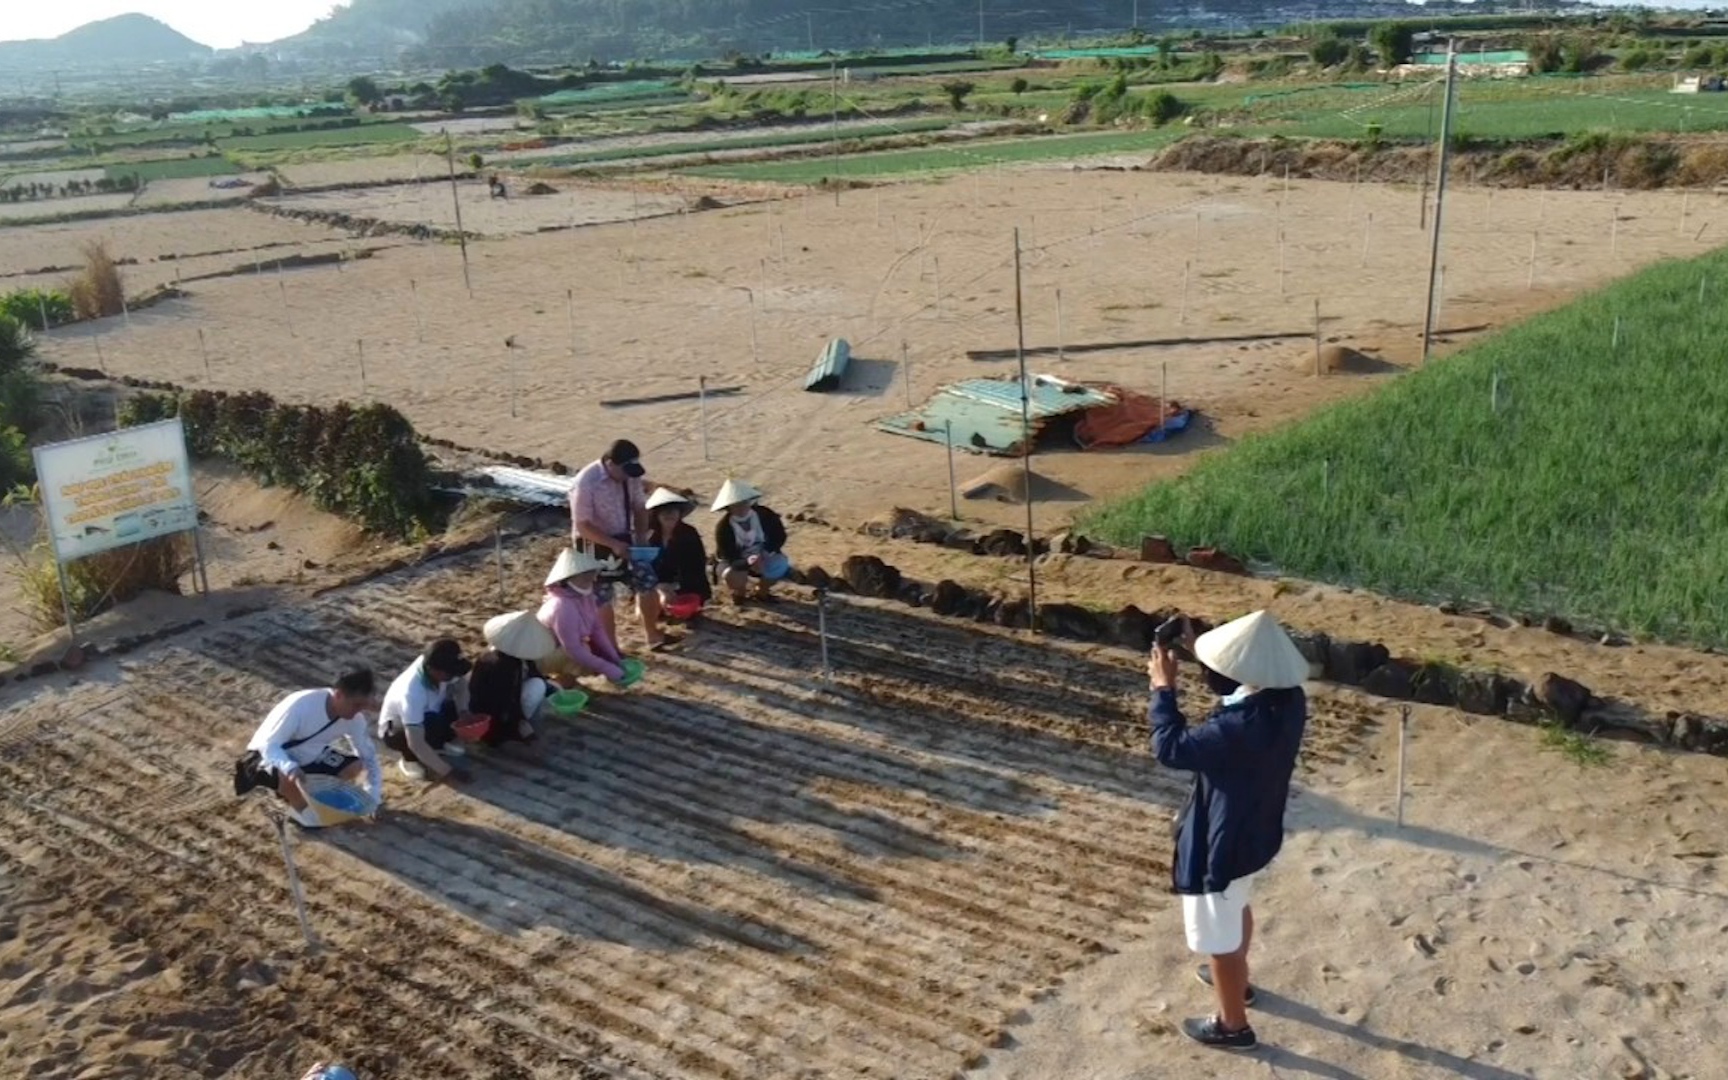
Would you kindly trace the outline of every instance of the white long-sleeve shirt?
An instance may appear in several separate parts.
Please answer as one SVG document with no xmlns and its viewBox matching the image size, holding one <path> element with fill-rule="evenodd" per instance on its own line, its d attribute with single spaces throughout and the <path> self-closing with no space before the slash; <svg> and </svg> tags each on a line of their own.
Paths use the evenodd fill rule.
<svg viewBox="0 0 1728 1080">
<path fill-rule="evenodd" d="M 382 775 L 378 757 L 364 714 L 356 714 L 352 719 L 331 721 L 328 709 L 333 694 L 327 688 L 297 691 L 283 699 L 272 709 L 248 743 L 247 750 L 257 750 L 265 767 L 283 776 L 299 773 L 303 766 L 316 760 L 335 743 L 345 739 L 349 753 L 361 760 L 365 768 L 367 789 L 374 800 L 381 801 L 383 796 Z M 307 740 L 289 748 L 287 744 L 299 739 Z"/>
</svg>

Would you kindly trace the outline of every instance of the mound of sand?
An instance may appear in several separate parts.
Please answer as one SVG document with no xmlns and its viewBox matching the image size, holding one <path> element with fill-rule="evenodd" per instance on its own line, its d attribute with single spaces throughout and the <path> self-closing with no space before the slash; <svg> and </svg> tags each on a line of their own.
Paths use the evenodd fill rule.
<svg viewBox="0 0 1728 1080">
<path fill-rule="evenodd" d="M 964 483 L 960 489 L 961 496 L 969 500 L 991 500 L 1018 505 L 1023 505 L 1030 498 L 1041 501 L 1068 499 L 1075 493 L 1065 485 L 1049 479 L 1034 471 L 1028 476 L 1021 464 L 1002 464 Z"/>
<path fill-rule="evenodd" d="M 525 189 L 523 194 L 529 196 L 541 196 L 557 194 L 559 190 L 543 182 L 536 182 Z"/>
<path fill-rule="evenodd" d="M 1369 374 L 1387 370 L 1386 362 L 1345 345 L 1337 344 L 1324 344 L 1321 349 L 1320 360 L 1321 371 L 1326 374 L 1337 373 Z M 1313 352 L 1310 348 L 1303 348 L 1293 357 L 1292 366 L 1299 371 L 1312 374 L 1315 364 Z"/>
</svg>

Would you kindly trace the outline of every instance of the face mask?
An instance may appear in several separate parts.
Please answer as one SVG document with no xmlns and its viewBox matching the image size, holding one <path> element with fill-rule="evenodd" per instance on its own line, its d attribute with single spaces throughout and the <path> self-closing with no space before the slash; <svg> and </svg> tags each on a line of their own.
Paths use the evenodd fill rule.
<svg viewBox="0 0 1728 1080">
<path fill-rule="evenodd" d="M 593 586 L 581 586 L 571 583 L 568 587 L 574 592 L 579 595 L 586 596 L 591 595 L 594 591 Z"/>
</svg>

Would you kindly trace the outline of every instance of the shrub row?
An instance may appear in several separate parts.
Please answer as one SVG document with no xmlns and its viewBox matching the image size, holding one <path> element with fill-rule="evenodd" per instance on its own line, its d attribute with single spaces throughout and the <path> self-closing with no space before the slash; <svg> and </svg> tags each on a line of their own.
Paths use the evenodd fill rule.
<svg viewBox="0 0 1728 1080">
<path fill-rule="evenodd" d="M 1728 721 L 1674 710 L 1662 716 L 1633 714 L 1601 698 L 1576 681 L 1548 671 L 1531 684 L 1493 671 L 1469 670 L 1397 657 L 1382 643 L 1341 640 L 1292 630 L 1291 636 L 1310 664 L 1314 677 L 1387 699 L 1456 708 L 1468 713 L 1592 732 L 1612 729 L 1639 741 L 1728 757 Z M 837 576 L 815 566 L 798 574 L 801 583 L 819 589 L 929 608 L 934 615 L 1015 629 L 1032 629 L 1035 616 L 1026 598 L 970 588 L 950 579 L 931 584 L 910 579 L 877 556 L 857 555 L 847 558 Z M 1037 629 L 1050 637 L 1092 644 L 1115 645 L 1141 654 L 1150 647 L 1156 626 L 1183 613 L 1174 609 L 1143 610 L 1131 604 L 1111 613 L 1068 603 L 1040 604 L 1036 613 Z M 1189 616 L 1200 633 L 1211 627 L 1207 620 Z"/>
<path fill-rule="evenodd" d="M 145 393 L 124 400 L 119 413 L 121 426 L 133 426 L 178 416 L 184 424 L 189 450 L 195 457 L 229 460 L 264 485 L 285 487 L 309 497 L 316 506 L 352 519 L 370 531 L 403 538 L 421 538 L 436 526 L 436 509 L 432 494 L 432 472 L 412 426 L 400 412 L 382 403 L 356 407 L 344 402 L 328 408 L 280 403 L 267 394 L 194 391 L 178 393 Z"/>
</svg>

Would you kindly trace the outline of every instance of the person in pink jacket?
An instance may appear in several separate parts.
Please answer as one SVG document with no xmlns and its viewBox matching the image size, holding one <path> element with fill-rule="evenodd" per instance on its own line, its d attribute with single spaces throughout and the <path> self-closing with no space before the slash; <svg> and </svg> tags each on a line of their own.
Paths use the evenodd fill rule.
<svg viewBox="0 0 1728 1080">
<path fill-rule="evenodd" d="M 575 675 L 599 674 L 616 684 L 626 677 L 621 664 L 623 656 L 604 626 L 594 594 L 596 579 L 603 565 L 593 554 L 565 548 L 545 581 L 545 599 L 537 613 L 537 620 L 557 638 L 560 652 L 549 658 L 550 674 L 559 674 L 561 668 Z"/>
</svg>

